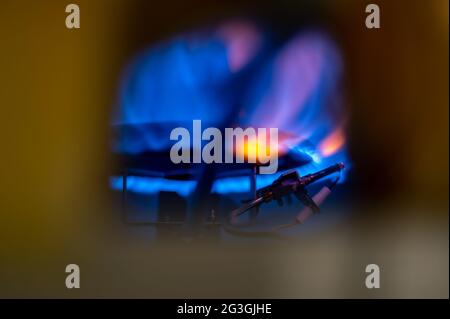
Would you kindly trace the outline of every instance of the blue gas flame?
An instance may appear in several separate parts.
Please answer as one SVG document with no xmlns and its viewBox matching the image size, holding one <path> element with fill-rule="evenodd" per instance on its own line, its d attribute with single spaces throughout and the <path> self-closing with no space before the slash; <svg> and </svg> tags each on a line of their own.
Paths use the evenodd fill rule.
<svg viewBox="0 0 450 319">
<path fill-rule="evenodd" d="M 271 46 L 265 33 L 248 21 L 226 23 L 216 28 L 180 35 L 150 48 L 138 55 L 127 67 L 121 83 L 119 99 L 112 120 L 114 126 L 131 126 L 139 132 L 131 138 L 118 138 L 113 141 L 113 152 L 121 154 L 138 154 L 143 152 L 167 150 L 172 145 L 163 127 L 185 126 L 196 118 L 219 127 L 232 117 L 236 126 L 275 127 L 281 132 L 279 144 L 282 152 L 309 156 L 310 164 L 297 168 L 301 174 L 306 174 L 343 161 L 348 169 L 350 164 L 345 143 L 345 126 L 346 122 L 345 101 L 341 86 L 344 67 L 338 47 L 325 33 L 317 31 L 300 32 L 280 47 Z M 195 181 L 176 181 L 157 178 L 130 176 L 128 180 L 128 190 L 143 193 L 156 193 L 162 190 L 178 192 L 182 196 L 188 196 L 195 187 Z M 249 180 L 245 176 L 215 180 L 212 191 L 218 193 L 247 192 L 250 188 Z M 258 176 L 257 187 L 265 186 L 277 178 L 279 174 Z M 122 189 L 121 176 L 111 177 L 110 186 L 114 189 Z M 345 173 L 340 180 L 345 181 Z"/>
</svg>

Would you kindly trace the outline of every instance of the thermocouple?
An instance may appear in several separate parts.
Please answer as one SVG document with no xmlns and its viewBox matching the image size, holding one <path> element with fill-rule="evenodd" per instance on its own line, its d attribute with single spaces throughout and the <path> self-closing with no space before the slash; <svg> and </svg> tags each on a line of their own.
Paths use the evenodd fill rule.
<svg viewBox="0 0 450 319">
<path fill-rule="evenodd" d="M 293 193 L 306 207 L 298 214 L 293 222 L 285 225 L 280 225 L 272 229 L 271 234 L 281 229 L 303 223 L 311 214 L 320 212 L 319 206 L 326 198 L 330 194 L 331 190 L 337 182 L 339 178 L 335 180 L 329 185 L 323 187 L 314 197 L 310 197 L 307 191 L 306 186 L 334 173 L 339 172 L 345 167 L 343 163 L 336 164 L 314 173 L 306 175 L 302 177 L 294 170 L 283 174 L 270 185 L 262 188 L 256 192 L 257 198 L 254 200 L 234 210 L 231 213 L 229 222 L 231 226 L 236 225 L 238 216 L 254 208 L 258 209 L 263 203 L 267 203 L 273 200 L 277 200 L 281 206 L 284 197 L 288 196 Z M 247 232 L 250 237 L 252 232 Z M 228 228 L 227 230 L 234 232 Z"/>
</svg>

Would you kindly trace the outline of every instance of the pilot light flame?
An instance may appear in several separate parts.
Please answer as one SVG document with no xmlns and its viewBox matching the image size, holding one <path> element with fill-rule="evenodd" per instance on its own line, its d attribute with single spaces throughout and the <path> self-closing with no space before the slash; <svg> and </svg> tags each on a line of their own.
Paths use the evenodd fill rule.
<svg viewBox="0 0 450 319">
<path fill-rule="evenodd" d="M 246 162 L 252 162 L 248 159 L 253 159 L 253 162 L 261 163 L 260 156 L 264 156 L 266 157 L 272 154 L 276 154 L 279 156 L 281 156 L 279 148 L 279 139 L 274 141 L 270 136 L 267 136 L 269 129 L 266 129 L 266 135 L 260 135 L 262 132 L 258 131 L 259 136 L 247 138 L 240 144 L 235 145 L 234 150 L 235 154 L 243 157 Z"/>
<path fill-rule="evenodd" d="M 323 157 L 327 157 L 332 155 L 338 152 L 345 144 L 345 135 L 342 127 L 338 127 L 333 131 L 321 141 L 318 147 L 320 152 Z"/>
<path fill-rule="evenodd" d="M 112 119 L 113 125 L 133 125 L 140 133 L 132 139 L 119 138 L 113 141 L 113 152 L 125 154 L 137 154 L 147 151 L 169 150 L 172 145 L 165 130 L 148 129 L 147 124 L 163 127 L 185 127 L 197 118 L 216 127 L 228 126 L 278 128 L 279 135 L 277 148 L 280 157 L 289 153 L 309 156 L 311 162 L 296 169 L 303 175 L 343 161 L 346 166 L 339 182 L 343 182 L 351 164 L 347 155 L 345 127 L 346 120 L 345 103 L 341 88 L 343 65 L 339 50 L 332 40 L 322 32 L 312 30 L 300 32 L 280 47 L 273 45 L 264 31 L 250 22 L 242 20 L 228 22 L 217 27 L 181 35 L 153 46 L 140 54 L 128 66 L 122 79 L 119 99 Z M 145 193 L 152 193 L 162 190 L 174 190 L 184 197 L 194 189 L 193 182 L 170 182 L 130 176 L 128 180 L 128 190 Z M 243 192 L 249 189 L 248 177 L 216 180 L 212 192 L 224 193 Z M 246 140 L 244 157 L 258 153 L 258 140 Z M 272 175 L 258 176 L 257 186 L 261 187 L 270 183 L 279 176 L 280 172 Z M 122 189 L 121 177 L 111 177 L 111 184 L 114 189 Z"/>
</svg>

